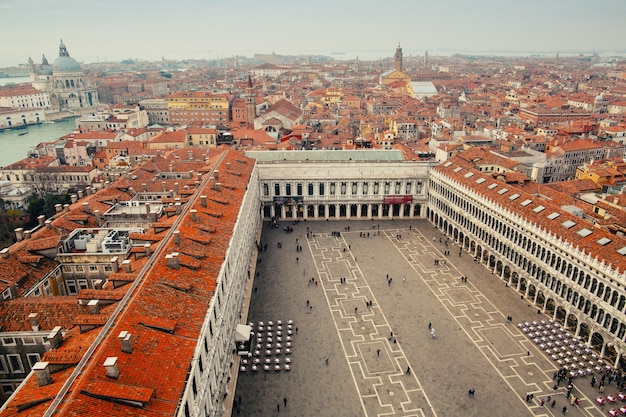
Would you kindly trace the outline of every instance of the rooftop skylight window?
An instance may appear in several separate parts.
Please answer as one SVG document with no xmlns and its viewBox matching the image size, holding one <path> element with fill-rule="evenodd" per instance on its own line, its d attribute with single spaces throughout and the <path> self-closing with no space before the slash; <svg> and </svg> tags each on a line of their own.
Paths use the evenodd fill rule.
<svg viewBox="0 0 626 417">
<path fill-rule="evenodd" d="M 532 210 L 536 213 L 539 213 L 544 210 L 545 210 L 545 207 L 541 205 L 540 205 L 536 207 Z"/>
<path fill-rule="evenodd" d="M 604 246 L 612 241 L 611 239 L 604 237 L 600 239 L 595 242 L 599 244 L 603 246 Z"/>
<path fill-rule="evenodd" d="M 561 225 L 567 229 L 569 229 L 574 226 L 576 225 L 576 223 L 570 220 L 568 220 L 564 222 Z"/>
<path fill-rule="evenodd" d="M 463 176 L 466 178 L 469 178 L 473 176 L 475 174 L 471 172 L 469 172 Z"/>
<path fill-rule="evenodd" d="M 478 178 L 476 181 L 477 184 L 483 184 L 481 183 L 485 182 L 485 178 Z"/>
<path fill-rule="evenodd" d="M 589 236 L 589 235 L 593 233 L 593 231 L 585 228 L 583 228 L 577 232 L 577 234 L 583 237 Z"/>
<path fill-rule="evenodd" d="M 512 195 L 508 198 L 512 201 L 520 197 L 520 195 L 518 194 L 514 194 Z"/>
<path fill-rule="evenodd" d="M 493 188 L 497 187 L 498 184 L 497 183 L 493 183 L 489 185 L 488 188 L 491 189 L 495 189 Z"/>
<path fill-rule="evenodd" d="M 560 216 L 560 213 L 556 212 L 555 212 L 551 213 L 551 214 L 547 216 L 550 220 L 553 220 Z"/>
<path fill-rule="evenodd" d="M 532 203 L 532 200 L 528 199 L 525 200 L 520 203 L 523 207 L 525 207 L 531 203 Z"/>
<path fill-rule="evenodd" d="M 498 194 L 500 194 L 501 195 L 507 192 L 509 190 L 506 188 L 504 188 L 500 190 L 499 189 Z"/>
</svg>

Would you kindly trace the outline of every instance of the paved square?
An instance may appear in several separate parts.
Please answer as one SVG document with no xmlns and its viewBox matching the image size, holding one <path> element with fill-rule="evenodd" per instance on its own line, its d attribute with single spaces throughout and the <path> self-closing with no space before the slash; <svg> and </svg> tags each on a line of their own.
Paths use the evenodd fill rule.
<svg viewBox="0 0 626 417">
<path fill-rule="evenodd" d="M 575 380 L 575 395 L 584 398 L 580 408 L 570 406 L 564 396 L 563 385 L 554 395 L 552 375 L 557 368 L 515 325 L 518 321 L 543 319 L 532 305 L 464 252 L 459 256 L 459 248 L 425 220 L 347 221 L 298 222 L 291 233 L 265 225 L 260 239 L 269 249 L 258 253 L 254 282 L 250 283 L 250 304 L 243 321 L 293 320 L 296 327 L 289 371 L 247 371 L 239 372 L 232 415 L 251 416 L 537 416 L 561 415 L 561 407 L 567 403 L 570 416 L 593 416 L 607 414 L 588 400 L 596 395 L 586 377 Z M 558 401 L 555 409 L 539 407 L 539 400 L 550 395 Z M 534 393 L 535 401 L 526 403 L 527 393 Z M 436 338 L 430 337 L 429 322 L 436 331 Z M 477 390 L 474 398 L 466 395 L 470 388 Z"/>
</svg>

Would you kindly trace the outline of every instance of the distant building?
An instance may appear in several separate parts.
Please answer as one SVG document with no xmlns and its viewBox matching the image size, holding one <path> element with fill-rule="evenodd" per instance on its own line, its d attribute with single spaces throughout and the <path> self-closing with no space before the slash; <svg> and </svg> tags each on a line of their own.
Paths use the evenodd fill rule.
<svg viewBox="0 0 626 417">
<path fill-rule="evenodd" d="M 86 78 L 81 66 L 75 59 L 70 56 L 62 40 L 59 46 L 59 56 L 51 66 L 43 55 L 41 65 L 35 65 L 30 57 L 28 64 L 31 81 L 34 88 L 48 93 L 50 100 L 50 106 L 53 111 L 73 110 L 81 108 L 87 108 L 95 106 L 99 104 L 98 96 L 96 88 L 91 86 Z"/>
</svg>

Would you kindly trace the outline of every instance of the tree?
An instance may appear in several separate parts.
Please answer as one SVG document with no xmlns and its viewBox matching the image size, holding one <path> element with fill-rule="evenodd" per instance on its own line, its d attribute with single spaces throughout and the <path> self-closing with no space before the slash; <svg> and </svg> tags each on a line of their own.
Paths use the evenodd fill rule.
<svg viewBox="0 0 626 417">
<path fill-rule="evenodd" d="M 43 214 L 47 218 L 48 218 L 54 215 L 56 211 L 55 204 L 70 204 L 70 197 L 68 194 L 58 195 L 45 193 L 40 197 L 35 197 L 29 200 L 28 208 L 27 211 L 30 217 L 28 226 L 33 227 L 38 223 L 37 217 Z"/>
</svg>

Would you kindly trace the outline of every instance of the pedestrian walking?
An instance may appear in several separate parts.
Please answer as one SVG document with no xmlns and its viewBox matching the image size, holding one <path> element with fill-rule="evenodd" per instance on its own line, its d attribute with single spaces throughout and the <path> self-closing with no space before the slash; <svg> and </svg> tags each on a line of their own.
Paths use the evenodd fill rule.
<svg viewBox="0 0 626 417">
<path fill-rule="evenodd" d="M 277 411 L 280 412 L 280 404 L 277 404 Z"/>
<path fill-rule="evenodd" d="M 283 399 L 284 406 L 285 406 L 286 408 L 287 404 L 288 401 L 286 397 Z"/>
<path fill-rule="evenodd" d="M 377 349 L 377 356 L 380 356 L 380 349 Z"/>
<path fill-rule="evenodd" d="M 432 328 L 432 324 L 430 321 L 428 324 L 428 329 L 431 329 Z"/>
<path fill-rule="evenodd" d="M 325 363 L 328 367 L 329 362 L 329 358 L 326 358 L 325 361 Z"/>
<path fill-rule="evenodd" d="M 410 375 L 411 371 L 410 367 L 407 367 L 407 369 L 405 373 L 408 375 Z"/>
</svg>

